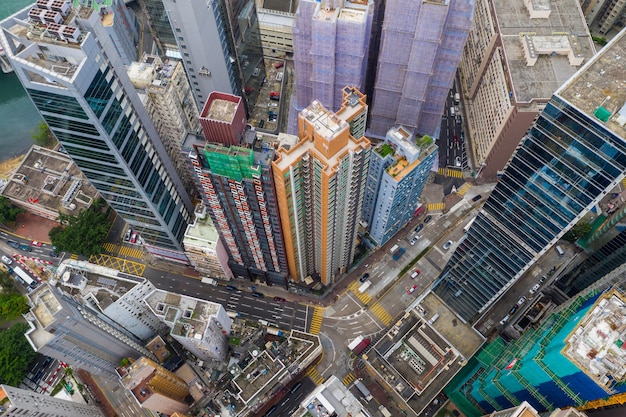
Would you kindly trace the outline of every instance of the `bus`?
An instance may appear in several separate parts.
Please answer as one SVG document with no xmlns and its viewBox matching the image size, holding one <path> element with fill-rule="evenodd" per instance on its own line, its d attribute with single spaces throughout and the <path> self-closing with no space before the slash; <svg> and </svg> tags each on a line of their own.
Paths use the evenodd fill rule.
<svg viewBox="0 0 626 417">
<path fill-rule="evenodd" d="M 471 219 L 463 229 L 464 233 L 467 233 L 472 225 L 476 218 L 477 217 L 475 217 Z"/>
<path fill-rule="evenodd" d="M 14 270 L 15 275 L 21 278 L 26 284 L 27 285 L 32 287 L 33 289 L 37 284 L 37 282 L 28 274 L 22 269 L 18 266 L 15 266 L 13 270 Z"/>
</svg>

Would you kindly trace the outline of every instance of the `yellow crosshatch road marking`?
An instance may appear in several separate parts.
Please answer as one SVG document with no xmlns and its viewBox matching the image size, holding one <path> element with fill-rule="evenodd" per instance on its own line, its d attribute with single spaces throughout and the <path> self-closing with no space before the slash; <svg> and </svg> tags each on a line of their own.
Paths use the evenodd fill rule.
<svg viewBox="0 0 626 417">
<path fill-rule="evenodd" d="M 139 249 L 135 248 L 122 246 L 119 250 L 119 255 L 124 256 L 132 257 L 136 258 L 141 259 L 143 255 L 143 251 Z"/>
<path fill-rule="evenodd" d="M 79 255 L 75 254 L 72 254 L 70 257 L 71 259 L 76 260 L 78 259 Z"/>
<path fill-rule="evenodd" d="M 308 376 L 318 385 L 320 385 L 324 380 L 324 379 L 319 373 L 315 367 L 311 367 L 307 373 Z"/>
<path fill-rule="evenodd" d="M 109 253 L 116 254 L 118 253 L 118 246 L 115 244 L 108 242 L 106 242 L 102 244 L 104 250 Z"/>
<path fill-rule="evenodd" d="M 102 255 L 92 256 L 89 258 L 89 262 L 102 266 L 113 269 L 132 275 L 139 276 L 143 276 L 146 266 L 145 264 L 140 263 L 126 260 L 126 259 L 115 257 L 107 255 L 101 254 Z"/>
<path fill-rule="evenodd" d="M 323 320 L 324 316 L 324 308 L 320 307 L 313 307 L 314 310 L 309 331 L 310 333 L 315 334 L 319 334 Z"/>
<path fill-rule="evenodd" d="M 371 307 L 371 311 L 378 317 L 385 326 L 389 325 L 393 319 L 391 315 L 384 309 L 380 303 L 377 303 Z"/>
<path fill-rule="evenodd" d="M 372 297 L 368 294 L 364 292 L 365 293 L 361 293 L 357 290 L 352 292 L 365 304 L 368 304 L 372 299 Z"/>
<path fill-rule="evenodd" d="M 464 196 L 469 189 L 471 188 L 472 184 L 470 183 L 465 183 L 457 190 L 457 194 L 461 196 Z"/>
<path fill-rule="evenodd" d="M 442 211 L 445 207 L 445 203 L 441 202 L 439 203 L 429 203 L 427 206 L 428 210 L 431 211 Z"/>
<path fill-rule="evenodd" d="M 342 381 L 344 385 L 348 386 L 357 378 L 351 373 L 350 373 L 345 377 L 344 377 Z"/>
</svg>

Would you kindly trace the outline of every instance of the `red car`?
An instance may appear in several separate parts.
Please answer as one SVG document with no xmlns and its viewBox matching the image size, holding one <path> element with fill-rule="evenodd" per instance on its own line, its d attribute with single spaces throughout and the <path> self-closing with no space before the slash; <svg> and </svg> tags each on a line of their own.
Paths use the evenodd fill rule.
<svg viewBox="0 0 626 417">
<path fill-rule="evenodd" d="M 246 86 L 244 89 L 245 93 L 249 95 L 250 94 L 254 92 L 254 88 Z"/>
<path fill-rule="evenodd" d="M 137 233 L 133 233 L 130 240 L 131 243 L 136 243 L 138 235 Z"/>
<path fill-rule="evenodd" d="M 287 300 L 286 299 L 281 297 L 276 296 L 273 298 L 274 300 L 275 301 L 283 303 L 286 303 Z"/>
<path fill-rule="evenodd" d="M 43 246 L 43 243 L 38 241 L 31 241 L 31 245 L 34 246 L 39 247 Z"/>
<path fill-rule="evenodd" d="M 417 285 L 414 285 L 408 289 L 407 292 L 410 296 L 413 292 L 415 292 L 418 287 Z"/>
<path fill-rule="evenodd" d="M 279 62 L 274 65 L 274 66 L 276 69 L 280 68 L 284 66 L 284 62 Z"/>
<path fill-rule="evenodd" d="M 275 91 L 271 91 L 270 93 L 270 97 L 279 97 L 280 93 L 279 95 L 279 92 Z"/>
</svg>

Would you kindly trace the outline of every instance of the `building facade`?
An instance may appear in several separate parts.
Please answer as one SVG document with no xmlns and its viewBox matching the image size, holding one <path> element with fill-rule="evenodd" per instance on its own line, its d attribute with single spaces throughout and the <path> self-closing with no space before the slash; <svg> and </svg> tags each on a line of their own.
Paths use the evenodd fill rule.
<svg viewBox="0 0 626 417">
<path fill-rule="evenodd" d="M 468 36 L 459 67 L 460 91 L 463 97 L 463 109 L 475 165 L 483 178 L 494 179 L 507 163 L 520 141 L 554 92 L 576 72 L 584 62 L 595 54 L 595 49 L 577 0 L 555 0 L 541 5 L 528 1 L 478 0 L 475 6 L 474 25 Z"/>
<path fill-rule="evenodd" d="M 400 125 L 417 133 L 437 137 L 446 99 L 452 86 L 468 33 L 472 26 L 474 0 L 451 0 L 421 1 L 394 0 L 386 2 L 383 21 L 368 133 L 373 137 L 384 138 L 389 128 Z"/>
<path fill-rule="evenodd" d="M 10 417 L 24 415 L 44 415 L 48 417 L 82 417 L 87 416 L 100 417 L 104 417 L 104 413 L 96 406 L 71 401 L 58 398 L 48 395 L 5 385 L 0 385 L 0 402 L 2 402 L 1 411 L 4 416 Z"/>
<path fill-rule="evenodd" d="M 25 316 L 30 328 L 25 335 L 34 351 L 67 363 L 73 367 L 80 368 L 97 375 L 115 376 L 115 369 L 123 358 L 138 358 L 144 355 L 151 357 L 153 356 L 143 345 L 141 340 L 104 315 L 90 308 L 81 305 L 64 292 L 47 284 L 43 284 L 29 294 L 28 298 L 31 309 Z"/>
<path fill-rule="evenodd" d="M 292 278 L 298 282 L 306 281 L 309 277 L 319 280 L 322 285 L 330 285 L 353 261 L 358 240 L 357 232 L 367 175 L 370 153 L 370 142 L 363 136 L 355 138 L 350 131 L 360 131 L 367 109 L 363 96 L 354 95 L 354 89 L 346 87 L 343 91 L 345 99 L 341 109 L 336 113 L 331 112 L 315 101 L 299 114 L 299 142 L 293 146 L 278 148 L 276 159 L 272 164 L 290 274 Z"/>
<path fill-rule="evenodd" d="M 620 58 L 626 55 L 626 30 L 617 37 L 597 54 L 555 93 L 525 137 L 505 169 L 502 177 L 434 285 L 434 292 L 464 320 L 473 322 L 574 225 L 613 188 L 623 179 L 626 168 L 626 88 L 622 88 L 623 79 Z"/>
<path fill-rule="evenodd" d="M 180 153 L 181 142 L 189 131 L 196 132 L 199 128 L 199 113 L 195 103 L 191 88 L 181 61 L 167 58 L 164 63 L 158 56 L 144 54 L 141 61 L 131 63 L 127 70 L 129 77 L 135 88 L 141 92 L 144 105 L 170 158 L 173 162 L 188 194 L 194 196 L 196 192 L 185 163 Z"/>
<path fill-rule="evenodd" d="M 374 1 L 360 1 L 354 2 L 325 0 L 321 2 L 310 0 L 304 0 L 299 2 L 293 29 L 295 79 L 294 86 L 294 96 L 290 102 L 289 133 L 295 134 L 297 130 L 299 112 L 315 100 L 328 109 L 336 109 L 340 107 L 343 99 L 343 86 L 353 86 L 362 91 L 365 86 L 374 5 Z"/>
<path fill-rule="evenodd" d="M 153 361 L 143 357 L 123 370 L 124 374 L 121 378 L 121 382 L 124 387 L 128 389 L 142 407 L 151 410 L 170 415 L 177 412 L 184 413 L 188 411 L 189 405 L 185 402 L 190 393 L 188 385 L 184 380 Z"/>
<path fill-rule="evenodd" d="M 254 103 L 259 93 L 261 83 L 265 76 L 265 69 L 259 29 L 259 24 L 254 0 L 219 1 L 215 0 L 207 2 L 191 0 L 162 0 L 174 33 L 184 65 L 192 86 L 198 108 L 201 109 L 212 91 L 216 91 L 243 96 L 245 109 L 248 101 Z M 244 96 L 245 87 L 249 94 Z"/>
<path fill-rule="evenodd" d="M 581 5 L 587 22 L 591 30 L 603 36 L 613 29 L 623 27 L 626 22 L 626 0 L 581 0 Z"/>
<path fill-rule="evenodd" d="M 152 123 L 127 75 L 125 66 L 133 60 L 122 47 L 133 40 L 134 31 L 123 3 L 116 0 L 111 7 L 93 3 L 93 7 L 80 5 L 74 10 L 69 1 L 62 1 L 61 11 L 54 10 L 51 5 L 43 0 L 30 8 L 24 9 L 1 23 L 0 40 L 17 76 L 50 129 L 76 164 L 111 207 L 140 234 L 147 250 L 156 256 L 186 263 L 181 243 L 186 226 L 190 219 L 191 201 Z M 32 16 L 44 12 L 55 16 L 55 27 Z"/>
<path fill-rule="evenodd" d="M 219 92 L 211 92 L 200 114 L 200 122 L 207 142 L 226 145 L 240 145 L 244 137 L 244 133 L 247 123 L 244 105 L 242 98 L 238 96 Z"/>
<path fill-rule="evenodd" d="M 155 290 L 144 299 L 145 304 L 149 306 L 152 312 L 170 328 L 170 335 L 188 350 L 201 360 L 214 360 L 221 361 L 225 359 L 228 352 L 227 336 L 230 332 L 231 320 L 223 306 L 219 304 L 161 290 Z"/>
</svg>

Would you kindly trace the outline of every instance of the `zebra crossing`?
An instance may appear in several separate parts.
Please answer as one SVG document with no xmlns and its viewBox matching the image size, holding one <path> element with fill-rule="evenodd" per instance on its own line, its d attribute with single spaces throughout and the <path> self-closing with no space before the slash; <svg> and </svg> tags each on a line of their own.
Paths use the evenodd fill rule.
<svg viewBox="0 0 626 417">
<path fill-rule="evenodd" d="M 105 252 L 112 255 L 116 256 L 133 257 L 131 258 L 143 259 L 143 251 L 137 248 L 119 245 L 113 244 L 115 243 L 106 242 L 102 245 Z"/>
<path fill-rule="evenodd" d="M 343 384 L 347 386 L 349 386 L 356 378 L 356 377 L 353 373 L 349 373 L 347 376 L 342 379 Z"/>
<path fill-rule="evenodd" d="M 362 293 L 358 291 L 358 288 L 363 284 L 359 281 L 355 281 L 350 284 L 348 288 L 357 298 L 366 305 L 372 300 L 372 296 L 371 296 L 365 292 Z"/>
<path fill-rule="evenodd" d="M 393 318 L 382 306 L 378 301 L 377 303 L 373 305 L 370 309 L 379 320 L 386 326 L 387 326 L 392 322 Z"/>
<path fill-rule="evenodd" d="M 440 167 L 442 168 L 438 168 L 438 174 L 448 177 L 461 178 L 463 178 L 463 174 L 462 170 L 458 169 L 451 168 L 445 167 Z"/>
<path fill-rule="evenodd" d="M 445 203 L 441 202 L 439 203 L 428 203 L 427 206 L 429 212 L 432 211 L 443 211 L 445 207 Z"/>
<path fill-rule="evenodd" d="M 313 314 L 309 330 L 309 333 L 314 334 L 319 334 L 323 320 L 324 316 L 324 308 L 320 307 L 313 307 Z"/>
<path fill-rule="evenodd" d="M 465 182 L 457 191 L 457 194 L 461 196 L 464 196 L 471 187 L 472 185 L 473 184 Z"/>
<path fill-rule="evenodd" d="M 322 377 L 314 366 L 313 366 L 307 371 L 306 375 L 317 385 L 320 385 L 324 380 L 324 378 Z"/>
</svg>

